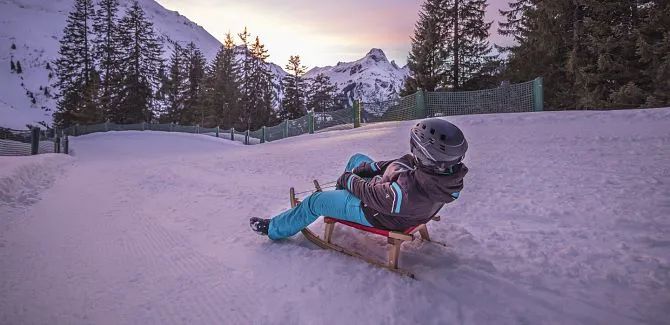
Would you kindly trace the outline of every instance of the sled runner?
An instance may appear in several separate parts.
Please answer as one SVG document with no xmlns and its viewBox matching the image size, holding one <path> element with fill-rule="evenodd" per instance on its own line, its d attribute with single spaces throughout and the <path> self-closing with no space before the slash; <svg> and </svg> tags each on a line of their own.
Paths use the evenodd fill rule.
<svg viewBox="0 0 670 325">
<path fill-rule="evenodd" d="M 370 227 L 355 223 L 324 216 L 325 230 L 323 238 L 321 238 L 306 227 L 300 232 L 311 242 L 324 249 L 330 249 L 354 257 L 361 259 L 375 266 L 381 267 L 411 278 L 415 278 L 414 273 L 398 268 L 398 262 L 401 250 L 401 246 L 404 242 L 413 241 L 418 232 L 422 240 L 444 246 L 447 246 L 443 243 L 431 241 L 426 224 L 422 224 L 408 229 L 403 232 L 382 229 Z M 357 229 L 366 232 L 386 237 L 389 246 L 387 262 L 385 263 L 366 257 L 358 253 L 339 246 L 332 241 L 335 224 L 339 224 Z M 296 206 L 301 202 L 296 198 L 294 188 L 290 188 L 290 194 L 291 208 Z M 318 181 L 314 180 L 316 191 L 322 191 Z M 431 220 L 439 221 L 440 217 L 436 215 Z"/>
</svg>

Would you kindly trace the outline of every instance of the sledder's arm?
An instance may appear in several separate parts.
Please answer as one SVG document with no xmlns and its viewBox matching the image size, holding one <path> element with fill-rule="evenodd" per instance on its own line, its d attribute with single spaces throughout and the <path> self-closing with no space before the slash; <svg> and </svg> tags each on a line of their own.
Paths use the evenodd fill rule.
<svg viewBox="0 0 670 325">
<path fill-rule="evenodd" d="M 340 176 L 337 182 L 338 187 L 346 189 L 360 199 L 364 203 L 371 208 L 379 212 L 386 214 L 399 214 L 404 205 L 407 195 L 403 195 L 403 190 L 396 182 L 388 183 L 372 183 L 351 172 L 346 172 Z"/>
<path fill-rule="evenodd" d="M 388 161 L 379 161 L 370 163 L 366 162 L 362 163 L 358 167 L 354 168 L 352 172 L 357 175 L 363 177 L 368 178 L 383 174 L 387 166 L 391 164 L 394 160 L 390 160 Z"/>
</svg>

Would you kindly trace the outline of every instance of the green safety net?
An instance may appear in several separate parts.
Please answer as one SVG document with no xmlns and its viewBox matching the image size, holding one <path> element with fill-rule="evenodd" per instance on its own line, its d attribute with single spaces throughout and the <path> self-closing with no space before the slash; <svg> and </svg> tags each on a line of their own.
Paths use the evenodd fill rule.
<svg viewBox="0 0 670 325">
<path fill-rule="evenodd" d="M 315 112 L 293 120 L 285 120 L 277 125 L 247 132 L 245 131 L 218 129 L 218 137 L 251 144 L 274 141 L 293 136 L 309 133 L 312 125 L 314 132 L 323 132 L 332 129 L 339 129 L 343 126 L 348 127 L 354 124 L 356 106 L 360 108 L 360 122 L 369 123 L 418 119 L 428 117 L 470 114 L 514 112 L 526 112 L 542 109 L 542 80 L 539 78 L 532 81 L 516 84 L 504 84 L 497 88 L 474 91 L 452 92 L 443 91 L 435 92 L 419 91 L 407 96 L 387 100 L 363 102 L 350 108 L 329 111 Z M 103 123 L 91 125 L 76 125 L 63 130 L 64 135 L 80 135 L 98 132 L 136 130 L 140 131 L 145 130 L 194 133 L 217 136 L 217 128 L 202 128 L 198 126 L 147 123 L 127 124 Z"/>
</svg>

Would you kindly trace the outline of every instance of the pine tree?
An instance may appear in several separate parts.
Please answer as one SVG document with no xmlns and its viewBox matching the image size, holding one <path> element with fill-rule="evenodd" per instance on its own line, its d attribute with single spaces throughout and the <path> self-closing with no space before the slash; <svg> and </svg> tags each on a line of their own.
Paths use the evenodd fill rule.
<svg viewBox="0 0 670 325">
<path fill-rule="evenodd" d="M 282 101 L 282 108 L 281 117 L 285 119 L 295 119 L 305 115 L 306 111 L 306 84 L 303 76 L 306 71 L 306 67 L 301 64 L 299 55 L 290 56 L 289 61 L 286 67 L 289 73 L 282 81 L 284 89 L 284 97 Z"/>
<path fill-rule="evenodd" d="M 414 92 L 419 88 L 430 91 L 434 91 L 445 77 L 445 65 L 446 57 L 443 38 L 444 28 L 445 12 L 443 5 L 444 0 L 427 0 L 422 4 L 422 8 L 419 14 L 419 20 L 415 27 L 414 34 L 411 39 L 412 43 L 411 50 L 408 59 L 408 66 L 411 72 L 411 77 L 406 80 L 403 92 L 406 95 Z"/>
<path fill-rule="evenodd" d="M 69 13 L 60 43 L 59 56 L 55 63 L 56 65 L 55 71 L 57 75 L 56 87 L 59 89 L 57 106 L 58 110 L 54 115 L 55 124 L 63 127 L 76 123 L 86 124 L 100 122 L 103 117 L 96 104 L 96 92 L 95 73 L 90 36 L 92 29 L 93 5 L 91 0 L 76 0 L 73 10 Z"/>
<path fill-rule="evenodd" d="M 223 44 L 217 53 L 215 58 L 207 70 L 206 81 L 204 95 L 204 104 L 206 105 L 210 123 L 214 126 L 221 126 L 225 128 L 229 128 L 233 126 L 235 121 L 239 121 L 239 101 L 240 93 L 238 81 L 239 75 L 239 66 L 235 54 L 235 45 L 231 35 L 227 33 Z"/>
<path fill-rule="evenodd" d="M 123 46 L 121 50 L 121 62 L 120 67 L 123 77 L 120 96 L 120 104 L 118 110 L 111 115 L 115 123 L 136 123 L 142 121 L 151 121 L 156 109 L 152 100 L 155 91 L 159 86 L 159 81 L 158 71 L 162 61 L 161 57 L 162 45 L 157 38 L 153 29 L 153 24 L 145 18 L 144 12 L 136 0 L 126 12 L 125 16 L 119 21 L 119 31 Z"/>
<path fill-rule="evenodd" d="M 112 117 L 114 112 L 118 110 L 118 104 L 117 94 L 121 93 L 121 89 L 120 85 L 122 78 L 119 68 L 121 65 L 121 55 L 120 50 L 122 46 L 117 24 L 118 0 L 100 0 L 98 9 L 94 18 L 93 27 L 95 34 L 93 40 L 95 57 L 97 58 L 101 81 L 100 84 L 101 91 L 99 105 L 106 118 Z"/>
<path fill-rule="evenodd" d="M 482 80 L 490 77 L 485 74 L 486 68 L 496 59 L 490 55 L 491 47 L 487 40 L 492 22 L 484 22 L 484 16 L 487 5 L 485 0 L 425 0 L 412 39 L 412 49 L 408 60 L 408 64 L 413 76 L 406 81 L 403 93 L 408 93 L 420 88 L 432 91 L 439 87 L 454 90 L 468 90 L 482 84 Z"/>
<path fill-rule="evenodd" d="M 184 108 L 184 100 L 186 89 L 186 81 L 187 75 L 185 68 L 183 48 L 177 43 L 175 43 L 173 49 L 169 63 L 167 72 L 162 80 L 161 92 L 160 96 L 162 100 L 164 114 L 160 117 L 163 122 L 169 122 L 180 123 L 186 119 Z"/>
<path fill-rule="evenodd" d="M 204 83 L 206 61 L 201 51 L 197 48 L 193 42 L 189 42 L 184 50 L 184 61 L 185 65 L 184 70 L 186 73 L 186 90 L 184 94 L 184 102 L 186 113 L 186 120 L 179 121 L 184 124 L 197 124 L 204 125 L 204 121 L 205 111 L 201 101 Z"/>
<path fill-rule="evenodd" d="M 645 107 L 665 107 L 670 106 L 670 19 L 670 2 L 666 1 L 642 1 L 640 0 L 638 6 L 642 8 L 639 13 L 639 31 L 636 48 L 636 51 L 640 58 L 642 78 L 649 82 L 644 86 L 646 89 Z"/>
<path fill-rule="evenodd" d="M 332 84 L 329 77 L 323 73 L 319 73 L 309 84 L 307 95 L 307 108 L 316 112 L 324 112 L 337 109 L 335 101 L 335 94 L 337 90 L 336 86 Z"/>
<path fill-rule="evenodd" d="M 499 10 L 499 14 L 506 20 L 498 22 L 499 26 L 498 31 L 500 35 L 514 37 L 515 45 L 504 47 L 495 45 L 497 49 L 502 52 L 507 52 L 523 43 L 527 40 L 527 35 L 532 26 L 530 26 L 531 21 L 530 20 L 529 15 L 535 7 L 534 2 L 538 0 L 516 0 L 508 2 L 509 10 Z"/>
<path fill-rule="evenodd" d="M 471 89 L 468 85 L 476 82 L 471 80 L 481 74 L 484 66 L 493 59 L 490 55 L 491 47 L 488 42 L 489 30 L 492 23 L 484 21 L 487 4 L 485 0 L 446 0 L 445 5 L 447 20 L 445 26 L 447 44 L 446 48 L 447 60 L 451 68 L 446 81 L 452 90 Z"/>
<path fill-rule="evenodd" d="M 275 122 L 276 117 L 273 107 L 274 100 L 273 77 L 269 69 L 267 61 L 269 56 L 265 47 L 260 41 L 257 36 L 250 49 L 250 68 L 248 78 L 248 87 L 249 109 L 244 116 L 246 120 L 246 127 L 250 130 L 255 130 L 265 125 L 269 125 Z"/>
<path fill-rule="evenodd" d="M 14 58 L 10 59 L 10 70 L 11 72 L 15 72 L 16 70 L 16 66 L 13 60 L 13 59 Z"/>
<path fill-rule="evenodd" d="M 237 129 L 243 129 L 249 126 L 252 112 L 255 106 L 252 101 L 252 97 L 255 90 L 255 86 L 251 81 L 251 75 L 255 60 L 250 51 L 250 44 L 249 44 L 251 35 L 245 27 L 243 32 L 237 34 L 241 42 L 240 46 L 242 49 L 242 56 L 240 64 L 240 72 L 239 76 L 240 90 L 240 109 L 239 120 L 234 123 L 234 127 Z"/>
<path fill-rule="evenodd" d="M 11 48 L 11 50 L 16 50 L 16 46 L 15 43 L 12 43 Z"/>
<path fill-rule="evenodd" d="M 17 60 L 16 65 L 16 72 L 17 74 L 21 74 L 23 72 L 22 67 L 20 61 Z"/>
</svg>

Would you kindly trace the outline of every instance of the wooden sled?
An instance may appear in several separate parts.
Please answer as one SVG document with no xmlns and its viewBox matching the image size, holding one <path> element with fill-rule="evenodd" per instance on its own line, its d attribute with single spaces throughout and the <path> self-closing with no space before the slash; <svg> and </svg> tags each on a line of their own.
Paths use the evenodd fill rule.
<svg viewBox="0 0 670 325">
<path fill-rule="evenodd" d="M 426 224 L 423 224 L 410 228 L 403 232 L 394 231 L 370 227 L 351 222 L 324 216 L 325 230 L 323 239 L 307 228 L 301 231 L 304 236 L 311 242 L 323 249 L 330 249 L 354 257 L 361 259 L 375 266 L 387 269 L 394 272 L 411 278 L 415 278 L 414 274 L 408 271 L 398 268 L 398 264 L 402 244 L 409 241 L 413 241 L 418 232 L 422 240 L 444 246 L 447 246 L 443 243 L 431 241 Z M 367 257 L 333 243 L 332 238 L 336 223 L 340 224 L 370 233 L 386 237 L 388 244 L 388 257 L 386 263 L 381 262 Z M 300 202 L 295 196 L 295 192 L 294 188 L 290 188 L 290 195 L 291 207 L 297 206 Z M 318 181 L 314 180 L 316 191 L 322 191 Z M 439 221 L 440 217 L 436 215 L 431 220 Z"/>
</svg>

